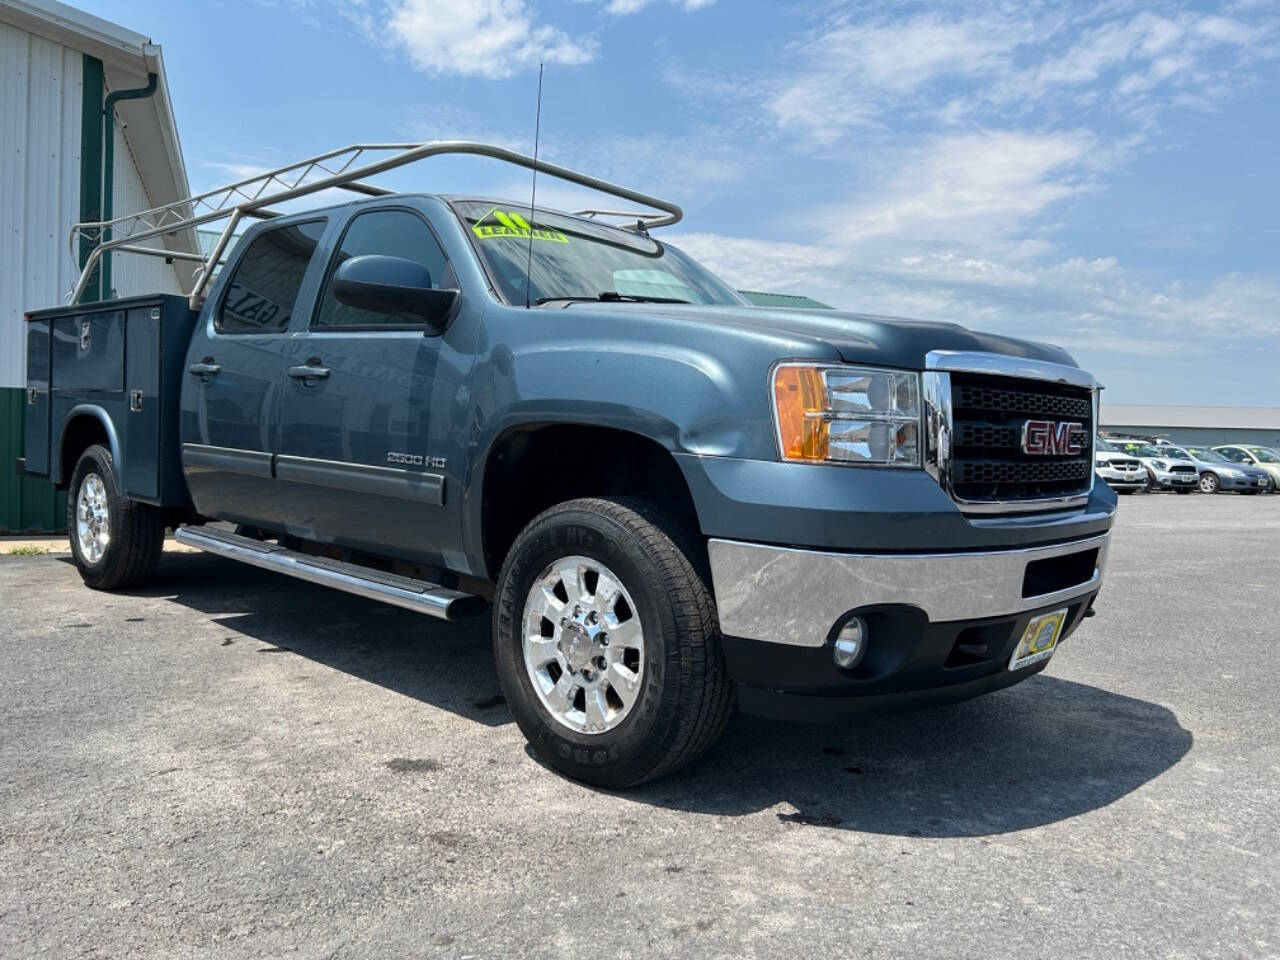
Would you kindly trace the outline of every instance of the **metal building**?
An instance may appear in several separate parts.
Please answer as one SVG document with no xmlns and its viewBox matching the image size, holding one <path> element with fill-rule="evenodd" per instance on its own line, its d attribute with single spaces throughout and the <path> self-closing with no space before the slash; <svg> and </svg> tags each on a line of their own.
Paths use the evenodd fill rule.
<svg viewBox="0 0 1280 960">
<path fill-rule="evenodd" d="M 159 48 L 146 37 L 55 0 L 0 0 L 0 531 L 57 529 L 65 525 L 65 505 L 50 486 L 13 474 L 20 450 L 26 343 L 24 311 L 65 303 L 86 251 L 69 249 L 68 231 L 75 222 L 107 219 L 190 195 Z M 156 291 L 179 293 L 191 289 L 190 266 L 149 257 L 119 257 L 103 264 L 86 300 Z M 190 232 L 167 239 L 172 249 L 195 251 L 195 240 Z"/>
<path fill-rule="evenodd" d="M 742 290 L 737 291 L 753 305 L 764 307 L 773 307 L 799 309 L 835 309 L 831 306 L 803 295 Z"/>
<path fill-rule="evenodd" d="M 1100 415 L 1100 429 L 1104 434 L 1164 437 L 1181 444 L 1213 445 L 1226 444 L 1247 444 L 1267 446 L 1280 449 L 1280 408 L 1160 404 L 1142 405 L 1108 404 L 1104 392 Z"/>
</svg>

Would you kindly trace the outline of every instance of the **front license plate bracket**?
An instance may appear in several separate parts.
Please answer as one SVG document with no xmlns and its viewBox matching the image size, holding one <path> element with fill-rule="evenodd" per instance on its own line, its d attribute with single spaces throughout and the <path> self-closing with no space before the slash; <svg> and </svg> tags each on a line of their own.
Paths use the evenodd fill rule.
<svg viewBox="0 0 1280 960">
<path fill-rule="evenodd" d="M 1021 669 L 1051 657 L 1055 651 L 1069 612 L 1067 607 L 1052 612 L 1040 614 L 1031 618 L 1015 648 L 1009 662 L 1008 669 L 1012 671 Z"/>
</svg>

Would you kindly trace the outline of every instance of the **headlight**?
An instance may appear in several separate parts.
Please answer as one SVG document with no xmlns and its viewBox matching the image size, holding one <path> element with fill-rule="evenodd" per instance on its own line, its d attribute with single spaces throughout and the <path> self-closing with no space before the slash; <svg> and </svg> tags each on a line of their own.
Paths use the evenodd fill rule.
<svg viewBox="0 0 1280 960">
<path fill-rule="evenodd" d="M 920 396 L 919 373 L 858 367 L 786 363 L 775 368 L 773 385 L 775 421 L 782 459 L 789 461 L 904 466 L 919 466 Z"/>
<path fill-rule="evenodd" d="M 1109 466 L 1109 461 L 1104 459 L 1097 459 L 1096 462 L 1096 467 L 1101 468 L 1105 468 Z"/>
<path fill-rule="evenodd" d="M 1153 464 L 1156 468 L 1162 471 L 1167 470 L 1167 465 L 1164 461 L 1158 460 L 1154 460 Z"/>
<path fill-rule="evenodd" d="M 1229 468 L 1225 468 L 1220 471 L 1223 476 L 1234 479 L 1242 478 L 1245 474 L 1241 471 Z"/>
</svg>

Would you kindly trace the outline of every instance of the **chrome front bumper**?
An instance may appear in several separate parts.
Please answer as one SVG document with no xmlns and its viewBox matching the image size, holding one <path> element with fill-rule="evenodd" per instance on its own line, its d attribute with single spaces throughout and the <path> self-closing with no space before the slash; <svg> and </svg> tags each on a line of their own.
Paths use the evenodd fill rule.
<svg viewBox="0 0 1280 960">
<path fill-rule="evenodd" d="M 1096 591 L 1101 583 L 1110 540 L 1109 533 L 1064 544 L 1009 551 L 925 554 L 857 554 L 815 551 L 717 539 L 709 541 L 712 576 L 722 632 L 728 636 L 805 647 L 822 647 L 837 619 L 858 608 L 895 603 L 923 609 L 931 623 L 998 617 L 1069 601 Z M 1091 578 L 1066 589 L 1030 596 L 1022 596 L 1028 563 L 1095 549 L 1099 552 Z"/>
</svg>

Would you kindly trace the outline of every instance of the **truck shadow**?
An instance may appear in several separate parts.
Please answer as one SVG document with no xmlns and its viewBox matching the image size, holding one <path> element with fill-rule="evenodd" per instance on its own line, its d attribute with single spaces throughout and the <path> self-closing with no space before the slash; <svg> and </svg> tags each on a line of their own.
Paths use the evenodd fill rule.
<svg viewBox="0 0 1280 960">
<path fill-rule="evenodd" d="M 780 822 L 800 828 L 813 826 L 916 837 L 983 837 L 1045 825 L 1108 806 L 1172 768 L 1189 752 L 1194 738 L 1164 706 L 1041 674 L 1012 688 L 952 706 L 862 718 L 842 724 L 794 725 L 737 716 L 723 741 L 702 764 L 629 794 L 632 799 L 686 812 L 733 816 L 757 812 L 785 804 L 792 808 L 774 813 Z"/>
<path fill-rule="evenodd" d="M 916 837 L 984 837 L 1048 824 L 1100 809 L 1123 798 L 1176 765 L 1191 749 L 1193 738 L 1167 707 L 1041 674 L 1011 689 L 953 706 L 818 725 L 790 724 L 736 716 L 720 745 L 687 771 L 618 795 L 631 802 L 699 814 L 742 816 L 768 811 L 793 829 L 820 827 Z M 287 651 L 485 725 L 511 723 L 494 674 L 487 616 L 469 624 L 451 624 L 203 554 L 166 554 L 157 583 L 139 594 L 169 598 L 228 628 L 227 639 L 260 641 L 263 652 Z"/>
<path fill-rule="evenodd" d="M 259 641 L 263 653 L 291 653 L 483 724 L 495 726 L 511 722 L 493 667 L 488 616 L 465 623 L 447 623 L 426 616 L 203 553 L 165 553 L 153 585 L 135 592 L 139 596 L 162 597 L 187 607 L 228 630 L 225 639 Z"/>
</svg>

